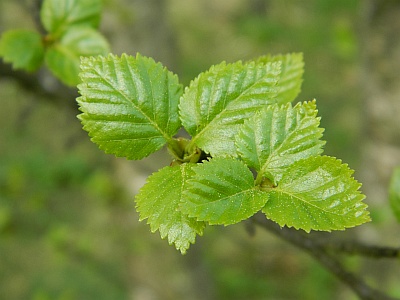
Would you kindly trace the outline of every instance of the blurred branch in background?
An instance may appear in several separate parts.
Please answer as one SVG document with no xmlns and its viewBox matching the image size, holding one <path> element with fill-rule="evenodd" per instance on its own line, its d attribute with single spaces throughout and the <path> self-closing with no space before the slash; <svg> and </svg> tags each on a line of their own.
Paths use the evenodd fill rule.
<svg viewBox="0 0 400 300">
<path fill-rule="evenodd" d="M 371 287 L 356 274 L 348 271 L 346 269 L 332 254 L 329 254 L 327 250 L 337 250 L 337 248 L 328 248 L 327 246 L 315 241 L 308 235 L 301 231 L 285 227 L 282 228 L 277 224 L 265 218 L 263 214 L 257 214 L 251 218 L 254 222 L 254 223 L 292 244 L 307 252 L 318 261 L 327 269 L 345 284 L 349 286 L 362 300 L 374 300 L 378 299 L 385 300 L 393 300 L 399 298 L 392 298 L 377 290 Z M 368 254 L 372 251 L 376 252 L 376 247 L 371 248 L 367 246 L 363 245 L 361 248 L 360 244 L 357 249 L 363 249 L 363 253 L 365 253 L 367 248 L 369 248 Z M 379 252 L 386 253 L 389 251 L 393 252 L 393 249 L 381 247 Z M 394 257 L 398 257 L 399 249 L 396 249 Z"/>
<path fill-rule="evenodd" d="M 0 61 L 0 78 L 3 80 L 7 79 L 9 80 L 13 80 L 23 89 L 37 95 L 37 101 L 47 101 L 59 105 L 70 107 L 72 112 L 77 113 L 77 106 L 75 100 L 78 95 L 77 89 L 75 88 L 68 87 L 60 83 L 50 74 L 44 70 L 41 70 L 34 74 L 26 73 L 25 71 L 13 70 L 10 64 L 6 64 L 2 61 Z"/>
<path fill-rule="evenodd" d="M 383 258 L 400 258 L 400 248 L 388 247 L 372 245 L 367 245 L 360 242 L 354 241 L 343 241 L 321 242 L 315 241 L 320 247 L 330 252 L 333 252 L 339 254 L 341 253 L 351 255 L 356 255 L 378 259 Z"/>
</svg>

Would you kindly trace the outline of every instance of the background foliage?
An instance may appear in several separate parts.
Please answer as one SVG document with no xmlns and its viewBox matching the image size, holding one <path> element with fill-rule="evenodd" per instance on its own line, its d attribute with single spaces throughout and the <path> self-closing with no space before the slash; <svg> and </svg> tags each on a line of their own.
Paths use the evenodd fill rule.
<svg viewBox="0 0 400 300">
<path fill-rule="evenodd" d="M 355 299 L 354 295 L 310 258 L 298 250 L 266 233 L 257 231 L 251 236 L 242 224 L 228 227 L 207 228 L 207 234 L 199 239 L 184 258 L 157 235 L 151 235 L 145 222 L 138 223 L 133 201 L 133 196 L 149 174 L 170 162 L 162 156 L 154 155 L 140 163 L 104 155 L 87 137 L 76 118 L 75 92 L 67 92 L 61 101 L 56 96 L 60 84 L 42 68 L 36 75 L 49 94 L 41 93 L 6 76 L 0 77 L 0 262 L 0 295 L 6 295 L 8 299 L 342 299 Z M 348 162 L 358 178 L 364 134 L 363 103 L 365 96 L 361 80 L 363 67 L 361 42 L 363 1 L 312 0 L 304 4 L 297 1 L 228 1 L 194 0 L 146 1 L 106 0 L 100 30 L 108 40 L 113 53 L 141 53 L 163 63 L 177 74 L 185 85 L 200 72 L 221 61 L 247 60 L 266 53 L 303 52 L 306 66 L 302 91 L 298 99 L 302 101 L 317 98 L 322 127 L 327 129 L 324 134 L 325 153 L 339 157 Z M 366 201 L 372 209 L 372 223 L 337 235 L 321 234 L 321 239 L 358 236 L 369 242 L 396 246 L 394 237 L 400 230 L 385 201 L 377 204 L 367 195 Z M 352 269 L 362 273 L 367 280 L 399 297 L 399 263 L 367 261 L 352 257 L 347 262 Z M 31 0 L 24 2 L 5 0 L 0 2 L 0 32 L 21 27 L 32 28 L 36 26 Z"/>
</svg>

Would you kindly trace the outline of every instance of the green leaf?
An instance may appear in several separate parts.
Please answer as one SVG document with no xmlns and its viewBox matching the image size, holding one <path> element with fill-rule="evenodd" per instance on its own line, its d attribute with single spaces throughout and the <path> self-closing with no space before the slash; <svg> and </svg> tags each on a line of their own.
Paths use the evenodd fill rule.
<svg viewBox="0 0 400 300">
<path fill-rule="evenodd" d="M 169 244 L 175 244 L 176 249 L 181 251 L 183 255 L 189 247 L 190 243 L 194 243 L 196 234 L 202 235 L 205 227 L 205 223 L 196 221 L 194 218 L 190 218 L 179 210 L 179 206 L 183 200 L 182 192 L 186 189 L 187 180 L 193 175 L 193 164 L 183 164 L 181 165 L 172 167 L 168 166 L 151 175 L 136 197 L 137 209 L 140 214 L 140 220 L 148 219 L 147 223 L 149 224 L 152 232 L 159 230 L 162 240 L 167 236 Z"/>
<path fill-rule="evenodd" d="M 97 28 L 99 24 L 102 7 L 102 0 L 44 0 L 41 9 L 40 15 L 43 27 L 55 37 L 61 36 L 69 27 L 78 25 L 82 27 L 83 26 Z"/>
<path fill-rule="evenodd" d="M 180 102 L 180 113 L 183 125 L 193 138 L 191 142 L 213 156 L 221 156 L 235 154 L 234 137 L 242 123 L 263 107 L 276 102 L 277 90 L 275 86 L 278 80 L 280 72 L 280 62 L 266 64 L 252 62 L 245 64 L 239 62 L 232 64 L 222 63 L 212 67 L 206 72 L 199 75 L 185 90 Z"/>
<path fill-rule="evenodd" d="M 187 188 L 184 192 L 184 197 L 187 201 L 183 203 L 181 208 L 183 212 L 200 221 L 206 221 L 212 224 L 222 224 L 227 225 L 237 223 L 250 217 L 262 208 L 268 200 L 268 194 L 261 191 L 254 184 L 254 180 L 253 175 L 246 165 L 242 162 L 233 158 L 214 158 L 209 161 L 205 161 L 193 168 L 195 175 L 188 182 Z"/>
<path fill-rule="evenodd" d="M 270 194 L 269 200 L 263 210 L 267 217 L 276 222 L 281 226 L 295 227 L 297 229 L 302 229 L 308 232 L 311 230 L 321 230 L 325 231 L 338 230 L 356 226 L 366 222 L 370 221 L 369 214 L 366 209 L 367 205 L 361 201 L 366 197 L 358 191 L 361 185 L 352 176 L 353 171 L 349 169 L 347 165 L 332 157 L 324 156 L 317 156 L 296 162 L 287 169 L 278 186 L 262 188 Z"/>
<path fill-rule="evenodd" d="M 315 101 L 309 102 L 299 103 L 293 108 L 290 103 L 283 106 L 277 105 L 272 105 L 266 108 L 244 123 L 236 137 L 236 145 L 239 156 L 245 161 L 248 166 L 253 168 L 259 172 L 259 178 L 266 177 L 270 179 L 276 184 L 285 172 L 287 167 L 299 160 L 318 155 L 322 153 L 322 147 L 325 143 L 321 140 L 323 129 L 318 127 L 320 119 L 317 115 L 316 105 Z"/>
<path fill-rule="evenodd" d="M 400 222 L 400 167 L 397 167 L 393 172 L 393 173 L 390 184 L 389 191 L 389 199 L 391 206 L 393 212 L 398 222 Z"/>
<path fill-rule="evenodd" d="M 87 56 L 106 55 L 109 51 L 108 44 L 102 35 L 95 30 L 87 27 L 72 27 L 62 37 L 60 41 L 50 46 L 46 52 L 45 57 L 46 63 L 48 67 L 57 78 L 67 85 L 76 86 L 80 81 L 79 77 L 80 65 L 80 56 Z"/>
<path fill-rule="evenodd" d="M 82 71 L 80 75 L 83 83 L 78 86 L 81 96 L 77 100 L 83 113 L 78 116 L 92 139 L 98 146 L 106 152 L 132 159 L 140 159 L 160 149 L 180 128 L 180 122 L 178 114 L 178 102 L 182 92 L 182 88 L 178 81 L 178 77 L 170 72 L 160 64 L 149 58 L 144 57 L 139 54 L 135 57 L 124 55 L 120 57 L 109 55 L 108 57 L 84 58 L 81 65 Z"/>
<path fill-rule="evenodd" d="M 35 31 L 25 30 L 11 30 L 5 32 L 0 39 L 0 56 L 2 56 L 5 62 L 12 63 L 14 69 L 23 69 L 27 71 L 34 71 L 40 67 L 43 61 L 44 52 L 44 48 L 41 35 Z"/>
<path fill-rule="evenodd" d="M 281 72 L 279 80 L 277 86 L 278 89 L 277 102 L 283 104 L 293 101 L 297 97 L 301 90 L 302 81 L 302 77 L 304 72 L 304 68 L 303 53 L 294 53 L 290 54 L 271 56 L 269 55 L 261 57 L 256 61 L 265 63 L 272 62 L 281 62 Z"/>
</svg>

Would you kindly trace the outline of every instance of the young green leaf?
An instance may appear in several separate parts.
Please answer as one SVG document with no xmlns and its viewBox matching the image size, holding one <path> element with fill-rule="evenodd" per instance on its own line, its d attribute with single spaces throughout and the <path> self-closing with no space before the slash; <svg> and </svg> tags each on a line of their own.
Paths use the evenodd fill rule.
<svg viewBox="0 0 400 300">
<path fill-rule="evenodd" d="M 183 214 L 179 209 L 182 199 L 182 191 L 186 189 L 187 181 L 193 174 L 192 168 L 194 164 L 183 164 L 181 165 L 172 167 L 168 166 L 151 175 L 136 197 L 137 209 L 140 214 L 140 220 L 148 219 L 147 223 L 149 224 L 152 232 L 159 230 L 162 239 L 167 237 L 169 244 L 174 243 L 177 250 L 179 250 L 184 254 L 189 247 L 190 243 L 194 243 L 196 234 L 202 235 L 206 223 L 200 222 Z"/>
<path fill-rule="evenodd" d="M 275 86 L 279 78 L 280 72 L 280 62 L 270 63 L 265 64 L 252 62 L 245 64 L 239 62 L 232 64 L 222 63 L 212 67 L 206 72 L 199 75 L 186 89 L 180 101 L 180 113 L 183 125 L 193 138 L 191 142 L 213 156 L 219 156 L 231 155 L 235 153 L 234 136 L 238 131 L 239 125 L 263 107 L 276 102 L 277 90 Z"/>
<path fill-rule="evenodd" d="M 59 42 L 54 44 L 47 49 L 45 56 L 46 64 L 56 77 L 58 78 L 67 85 L 74 86 L 80 82 L 79 75 L 80 68 L 79 68 L 81 56 L 87 56 L 106 55 L 109 51 L 108 43 L 100 33 L 93 29 L 88 27 L 80 27 L 76 26 L 68 29 Z"/>
<path fill-rule="evenodd" d="M 268 107 L 256 114 L 242 125 L 238 135 L 236 137 L 236 145 L 239 156 L 245 161 L 248 166 L 254 168 L 259 174 L 259 178 L 266 177 L 270 179 L 276 184 L 280 179 L 288 166 L 300 160 L 321 154 L 324 142 L 320 140 L 322 136 L 323 129 L 318 127 L 320 119 L 317 115 L 316 105 L 315 101 L 309 102 L 299 103 L 293 108 L 290 103 L 283 106 L 275 104 Z"/>
<path fill-rule="evenodd" d="M 83 113 L 79 117 L 92 139 L 104 152 L 133 159 L 140 159 L 160 149 L 180 128 L 180 122 L 178 114 L 178 102 L 182 92 L 182 88 L 178 81 L 178 77 L 170 72 L 160 64 L 149 58 L 144 57 L 139 54 L 135 57 L 124 55 L 120 57 L 109 55 L 108 57 L 84 58 L 81 64 L 82 71 L 80 75 L 83 83 L 78 86 L 81 96 L 77 100 Z"/>
<path fill-rule="evenodd" d="M 227 225 L 237 223 L 250 217 L 262 208 L 268 200 L 268 194 L 261 191 L 254 184 L 254 180 L 253 175 L 246 165 L 242 162 L 233 158 L 215 158 L 197 165 L 194 169 L 195 175 L 188 182 L 187 188 L 184 192 L 184 198 L 186 201 L 181 205 L 181 210 L 190 216 L 195 218 L 200 221 L 206 221 L 212 224 L 222 224 Z"/>
<path fill-rule="evenodd" d="M 389 199 L 391 206 L 393 212 L 398 222 L 400 222 L 400 167 L 397 167 L 393 172 L 389 189 Z"/>
<path fill-rule="evenodd" d="M 44 0 L 41 9 L 40 15 L 43 27 L 55 37 L 60 37 L 69 27 L 78 25 L 96 28 L 99 24 L 102 5 L 102 0 Z"/>
<path fill-rule="evenodd" d="M 311 230 L 321 230 L 325 231 L 338 230 L 356 226 L 366 222 L 370 221 L 369 214 L 366 209 L 367 205 L 361 201 L 366 197 L 359 192 L 360 185 L 352 176 L 353 171 L 349 169 L 347 165 L 332 157 L 324 156 L 318 156 L 298 161 L 289 167 L 279 183 L 277 187 L 264 187 L 262 188 L 270 194 L 269 200 L 262 210 L 268 218 L 276 222 L 281 226 L 295 227 L 297 229 L 302 229 L 308 232 Z"/>
<path fill-rule="evenodd" d="M 21 30 L 14 30 L 6 31 L 2 36 L 0 40 L 0 55 L 4 58 L 4 62 L 12 63 L 14 69 L 23 69 L 27 71 L 34 71 L 40 67 L 43 61 L 44 52 L 44 48 L 41 35 L 35 31 Z"/>
<path fill-rule="evenodd" d="M 260 57 L 256 62 L 281 62 L 281 72 L 279 80 L 277 86 L 278 90 L 278 94 L 276 98 L 278 103 L 283 104 L 294 101 L 293 100 L 297 97 L 301 90 L 302 81 L 302 77 L 304 72 L 304 64 L 303 57 L 302 53 L 291 53 L 293 54 L 279 55 L 273 56 L 269 55 Z"/>
</svg>

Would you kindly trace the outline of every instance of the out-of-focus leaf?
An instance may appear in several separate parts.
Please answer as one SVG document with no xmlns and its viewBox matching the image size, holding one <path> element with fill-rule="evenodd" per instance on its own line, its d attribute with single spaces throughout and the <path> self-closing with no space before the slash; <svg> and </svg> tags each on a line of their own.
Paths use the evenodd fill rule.
<svg viewBox="0 0 400 300">
<path fill-rule="evenodd" d="M 314 230 L 330 231 L 333 230 L 342 230 L 362 224 L 370 220 L 366 204 L 361 201 L 366 197 L 358 191 L 361 185 L 352 176 L 353 171 L 340 161 L 332 157 L 324 156 L 318 156 L 298 161 L 289 167 L 283 176 L 278 186 L 265 187 L 264 190 L 270 194 L 269 200 L 263 209 L 263 211 L 268 218 L 276 222 L 281 226 L 293 227 L 307 231 Z"/>
<path fill-rule="evenodd" d="M 302 159 L 318 155 L 322 153 L 322 147 L 325 143 L 321 140 L 323 129 L 318 127 L 320 119 L 317 115 L 316 105 L 315 101 L 309 102 L 299 103 L 293 108 L 290 103 L 283 106 L 275 105 L 269 106 L 244 123 L 236 137 L 236 144 L 239 155 L 246 163 L 248 166 L 253 168 L 260 173 L 259 177 L 267 177 L 272 180 L 276 184 L 280 179 L 288 166 Z"/>
<path fill-rule="evenodd" d="M 202 235 L 206 223 L 197 221 L 193 218 L 189 217 L 181 212 L 179 208 L 183 198 L 182 192 L 187 187 L 187 181 L 193 174 L 192 168 L 194 164 L 181 164 L 183 165 L 171 167 L 167 166 L 152 175 L 148 178 L 147 182 L 141 189 L 136 197 L 137 210 L 140 214 L 140 220 L 148 219 L 147 222 L 150 226 L 152 233 L 159 229 L 161 238 L 167 237 L 169 244 L 175 244 L 176 249 L 180 250 L 184 254 L 189 247 L 190 243 L 194 243 L 196 235 Z"/>
<path fill-rule="evenodd" d="M 227 225 L 237 223 L 250 217 L 262 208 L 268 200 L 268 194 L 261 191 L 254 184 L 254 180 L 253 175 L 246 165 L 242 162 L 233 158 L 214 158 L 209 161 L 205 161 L 193 168 L 195 175 L 188 182 L 187 188 L 184 194 L 184 202 L 181 207 L 182 211 L 195 218 L 200 221 L 206 221 L 212 224 L 220 224 Z"/>
<path fill-rule="evenodd" d="M 77 99 L 82 113 L 79 117 L 92 139 L 100 148 L 106 152 L 131 159 L 140 159 L 160 149 L 180 129 L 180 122 L 178 114 L 178 102 L 183 90 L 179 82 L 178 77 L 150 58 L 144 57 L 139 54 L 135 57 L 124 55 L 120 57 L 112 55 L 105 57 L 87 58 L 82 60 L 80 75 L 83 83 L 78 86 L 82 96 Z"/>
<path fill-rule="evenodd" d="M 270 63 L 260 63 L 250 62 L 244 65 L 241 61 L 231 64 L 222 63 L 211 67 L 208 71 L 200 74 L 186 89 L 180 101 L 180 113 L 183 125 L 193 138 L 191 142 L 213 156 L 233 155 L 235 152 L 234 137 L 243 122 L 265 106 L 276 102 L 277 89 L 275 87 L 280 75 L 280 62 Z"/>
<path fill-rule="evenodd" d="M 76 25 L 97 28 L 99 23 L 102 6 L 102 0 L 44 0 L 41 9 L 40 15 L 43 27 L 55 37 L 61 37 L 68 28 Z"/>
<path fill-rule="evenodd" d="M 101 34 L 92 28 L 84 27 L 74 27 L 69 29 L 61 39 L 60 41 L 50 46 L 46 52 L 45 58 L 48 68 L 52 71 L 54 75 L 67 85 L 74 86 L 80 82 L 79 75 L 80 67 L 80 57 L 102 55 L 106 55 L 109 50 L 108 43 Z"/>
<path fill-rule="evenodd" d="M 400 222 L 400 167 L 397 167 L 393 172 L 390 184 L 389 191 L 389 198 L 392 210 L 398 222 Z"/>
<path fill-rule="evenodd" d="M 0 41 L 0 56 L 2 56 L 5 62 L 12 63 L 14 69 L 23 69 L 27 71 L 34 71 L 40 67 L 43 61 L 44 52 L 44 48 L 41 35 L 35 31 L 25 30 L 9 30 L 2 34 Z"/>
</svg>

